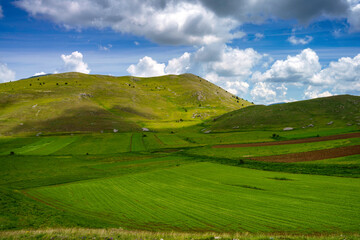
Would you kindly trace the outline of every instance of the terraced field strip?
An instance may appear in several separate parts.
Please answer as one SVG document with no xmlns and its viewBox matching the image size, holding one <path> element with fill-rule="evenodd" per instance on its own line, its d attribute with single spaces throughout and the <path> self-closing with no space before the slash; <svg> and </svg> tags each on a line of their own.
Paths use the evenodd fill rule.
<svg viewBox="0 0 360 240">
<path fill-rule="evenodd" d="M 190 143 L 182 139 L 178 136 L 174 134 L 158 134 L 157 136 L 159 140 L 165 144 L 169 147 L 180 147 L 189 146 L 190 144 Z"/>
<path fill-rule="evenodd" d="M 166 144 L 162 142 L 156 134 L 154 134 L 154 136 L 157 142 L 162 145 L 166 145 Z"/>
<path fill-rule="evenodd" d="M 269 146 L 280 145 L 295 144 L 304 143 L 308 143 L 325 141 L 343 139 L 356 138 L 360 138 L 360 132 L 356 132 L 358 133 L 353 133 L 336 135 L 321 137 L 292 140 L 283 141 L 271 142 L 258 143 L 238 144 L 219 145 L 215 145 L 211 147 L 213 148 L 231 148 L 250 147 Z"/>
<path fill-rule="evenodd" d="M 318 150 L 306 152 L 278 155 L 258 157 L 253 157 L 251 158 L 252 160 L 272 162 L 296 162 L 311 161 L 327 159 L 342 157 L 360 154 L 360 145 L 355 145 L 353 146 L 349 146 L 330 149 Z"/>
<path fill-rule="evenodd" d="M 78 154 L 82 155 L 87 153 L 92 154 L 106 154 L 117 153 L 128 152 L 130 147 L 131 133 L 106 133 L 108 134 L 87 135 L 79 136 L 77 140 L 56 152 L 53 154 L 63 155 L 67 155 L 69 154 L 74 155 Z"/>
<path fill-rule="evenodd" d="M 5 154 L 9 154 L 10 151 L 12 151 L 16 154 L 29 155 L 48 155 L 53 153 L 63 148 L 77 140 L 77 137 L 63 136 L 58 136 L 54 137 L 46 137 L 30 138 L 33 140 L 30 142 L 25 141 L 23 146 L 16 147 L 16 145 L 11 148 L 10 147 L 8 151 L 2 153 Z"/>
<path fill-rule="evenodd" d="M 74 214 L 86 214 L 105 218 L 106 221 L 118 222 L 120 227 L 131 229 L 153 230 L 160 231 L 201 231 L 234 232 L 244 231 L 255 232 L 294 232 L 298 233 L 325 232 L 356 232 L 360 223 L 360 217 L 356 209 L 360 209 L 360 179 L 356 179 L 271 172 L 207 163 L 195 163 L 182 166 L 143 173 L 103 179 L 85 181 L 55 186 L 28 189 L 27 193 L 43 201 L 48 202 Z"/>
<path fill-rule="evenodd" d="M 354 165 L 352 166 L 358 165 L 360 169 L 360 154 L 356 154 L 354 155 L 336 158 L 325 159 L 316 161 L 300 162 L 298 163 L 302 164 L 305 163 L 309 165 L 318 164 L 324 165 L 325 164 L 330 164 L 334 165 L 334 164 L 343 166 L 350 165 L 348 166 Z"/>
<path fill-rule="evenodd" d="M 147 150 L 144 144 L 143 135 L 142 133 L 133 133 L 132 137 L 131 150 L 132 152 L 145 151 Z"/>
<path fill-rule="evenodd" d="M 347 139 L 343 139 L 326 141 L 307 143 L 292 144 L 282 145 L 277 145 L 256 147 L 224 148 L 212 148 L 208 146 L 200 148 L 196 148 L 187 150 L 185 151 L 193 155 L 215 157 L 219 157 L 239 159 L 239 157 L 249 158 L 267 156 L 281 155 L 285 154 L 306 152 L 318 150 L 329 149 L 341 147 L 350 146 L 360 145 L 360 138 L 349 138 Z"/>
</svg>

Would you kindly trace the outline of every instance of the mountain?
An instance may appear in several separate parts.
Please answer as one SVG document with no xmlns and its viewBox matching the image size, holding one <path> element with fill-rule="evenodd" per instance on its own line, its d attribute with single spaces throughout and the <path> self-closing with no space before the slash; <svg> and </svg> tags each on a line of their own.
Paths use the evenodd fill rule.
<svg viewBox="0 0 360 240">
<path fill-rule="evenodd" d="M 149 78 L 143 78 L 127 76 L 123 77 L 117 77 L 101 75 L 92 75 L 70 72 L 36 77 L 0 84 L 0 133 L 4 135 L 45 132 L 49 133 L 76 132 L 125 131 L 140 131 L 142 127 L 154 129 L 170 129 L 197 124 L 203 120 L 251 105 L 252 104 L 199 77 L 191 74 L 171 75 Z"/>
<path fill-rule="evenodd" d="M 209 123 L 210 127 L 213 131 L 219 131 L 235 129 L 239 130 L 244 129 L 264 130 L 269 129 L 282 129 L 286 127 L 297 128 L 331 128 L 349 126 L 360 126 L 360 97 L 349 95 L 339 95 L 335 96 L 315 99 L 288 103 L 265 106 L 261 105 L 255 105 L 227 113 Z"/>
</svg>

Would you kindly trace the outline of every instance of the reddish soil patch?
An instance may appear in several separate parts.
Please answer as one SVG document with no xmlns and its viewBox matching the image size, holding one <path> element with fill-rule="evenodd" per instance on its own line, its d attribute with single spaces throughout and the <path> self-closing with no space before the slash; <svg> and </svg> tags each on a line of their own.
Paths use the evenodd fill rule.
<svg viewBox="0 0 360 240">
<path fill-rule="evenodd" d="M 256 157 L 250 158 L 253 160 L 271 162 L 294 162 L 311 161 L 327 159 L 348 156 L 358 154 L 360 154 L 360 145 L 356 145 L 354 146 L 350 146 L 328 149 L 311 151 L 307 152 L 287 154 L 281 155 L 268 156 L 260 157 Z"/>
<path fill-rule="evenodd" d="M 215 145 L 211 147 L 213 148 L 229 148 L 248 147 L 269 146 L 278 145 L 295 144 L 316 142 L 334 140 L 342 139 L 355 138 L 359 138 L 360 136 L 360 132 L 355 132 L 357 133 L 353 133 L 336 135 L 321 137 L 309 138 L 293 140 L 281 141 L 269 142 L 257 143 L 239 144 L 219 145 Z"/>
</svg>

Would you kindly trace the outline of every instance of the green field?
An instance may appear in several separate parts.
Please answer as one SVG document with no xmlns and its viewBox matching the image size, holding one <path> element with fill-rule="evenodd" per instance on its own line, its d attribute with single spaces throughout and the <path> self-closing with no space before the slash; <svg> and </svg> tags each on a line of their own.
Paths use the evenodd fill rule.
<svg viewBox="0 0 360 240">
<path fill-rule="evenodd" d="M 48 227 L 121 227 L 125 229 L 138 229 L 156 231 L 172 231 L 261 232 L 313 233 L 318 232 L 356 232 L 360 219 L 354 210 L 359 207 L 360 167 L 358 155 L 304 163 L 268 163 L 245 160 L 240 163 L 238 159 L 245 154 L 268 155 L 282 153 L 297 152 L 351 145 L 359 145 L 358 138 L 336 140 L 321 142 L 276 146 L 218 149 L 210 148 L 221 139 L 229 143 L 237 142 L 272 141 L 267 131 L 218 133 L 210 134 L 194 131 L 191 135 L 188 128 L 176 133 L 109 133 L 103 134 L 8 138 L 0 138 L 2 142 L 0 160 L 2 166 L 0 174 L 1 208 L 2 229 L 14 229 Z M 287 133 L 286 139 L 297 139 L 301 133 L 293 131 L 293 135 Z M 311 137 L 314 133 L 304 132 L 303 135 Z M 343 128 L 339 133 L 350 131 Z"/>
<path fill-rule="evenodd" d="M 210 146 L 208 147 L 196 148 L 186 151 L 190 154 L 203 156 L 216 157 L 223 157 L 235 159 L 252 157 L 276 155 L 292 153 L 312 151 L 315 150 L 328 149 L 345 146 L 360 145 L 360 138 L 353 138 L 351 139 L 345 139 L 328 141 L 322 142 L 304 143 L 300 144 L 278 145 L 271 146 L 253 147 L 229 148 L 213 148 Z"/>
<path fill-rule="evenodd" d="M 360 147 L 360 137 L 283 145 L 281 141 L 321 137 L 360 132 L 359 96 L 340 96 L 269 106 L 247 106 L 251 104 L 194 75 L 167 76 L 155 78 L 115 77 L 67 73 L 23 80 L 0 85 L 0 239 L 132 239 L 359 239 L 360 179 L 360 154 L 307 162 L 263 162 L 250 159 L 254 157 L 307 152 L 349 146 Z M 270 142 L 279 145 L 223 148 L 213 148 L 214 145 L 226 144 L 259 143 Z M 283 131 L 282 127 L 294 127 L 294 131 Z"/>
<path fill-rule="evenodd" d="M 360 185 L 360 179 L 354 179 L 350 182 L 343 178 L 277 173 L 254 170 L 208 163 L 197 163 L 170 169 L 98 180 L 84 181 L 77 183 L 31 189 L 26 191 L 30 195 L 61 209 L 91 216 L 98 217 L 128 229 L 198 231 L 208 231 L 229 232 L 238 231 L 261 232 L 278 231 L 305 232 L 344 231 L 357 231 L 360 221 L 356 210 L 360 208 L 360 193 L 358 189 Z"/>
</svg>

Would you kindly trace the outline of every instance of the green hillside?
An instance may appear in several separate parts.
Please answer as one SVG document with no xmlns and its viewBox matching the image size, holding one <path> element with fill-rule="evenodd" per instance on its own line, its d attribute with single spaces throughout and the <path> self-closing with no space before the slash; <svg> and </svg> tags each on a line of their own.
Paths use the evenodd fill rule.
<svg viewBox="0 0 360 240">
<path fill-rule="evenodd" d="M 37 77 L 6 83 L 0 84 L 0 134 L 9 135 L 21 133 L 58 132 L 108 132 L 116 129 L 120 131 L 139 131 L 143 127 L 154 129 L 175 128 L 197 124 L 204 119 L 215 116 L 250 105 L 247 101 L 238 98 L 217 86 L 193 74 L 173 75 L 152 78 L 124 77 L 117 77 L 98 75 L 89 75 L 78 73 L 64 73 Z"/>
<path fill-rule="evenodd" d="M 283 128 L 290 127 L 295 129 L 334 128 L 352 127 L 357 128 L 360 124 L 360 96 L 340 95 L 338 96 L 328 97 L 282 104 L 270 105 L 271 106 L 256 105 L 224 114 L 224 115 L 212 121 L 209 128 L 215 131 L 232 130 L 249 130 L 253 129 L 262 130 L 282 130 Z"/>
</svg>

